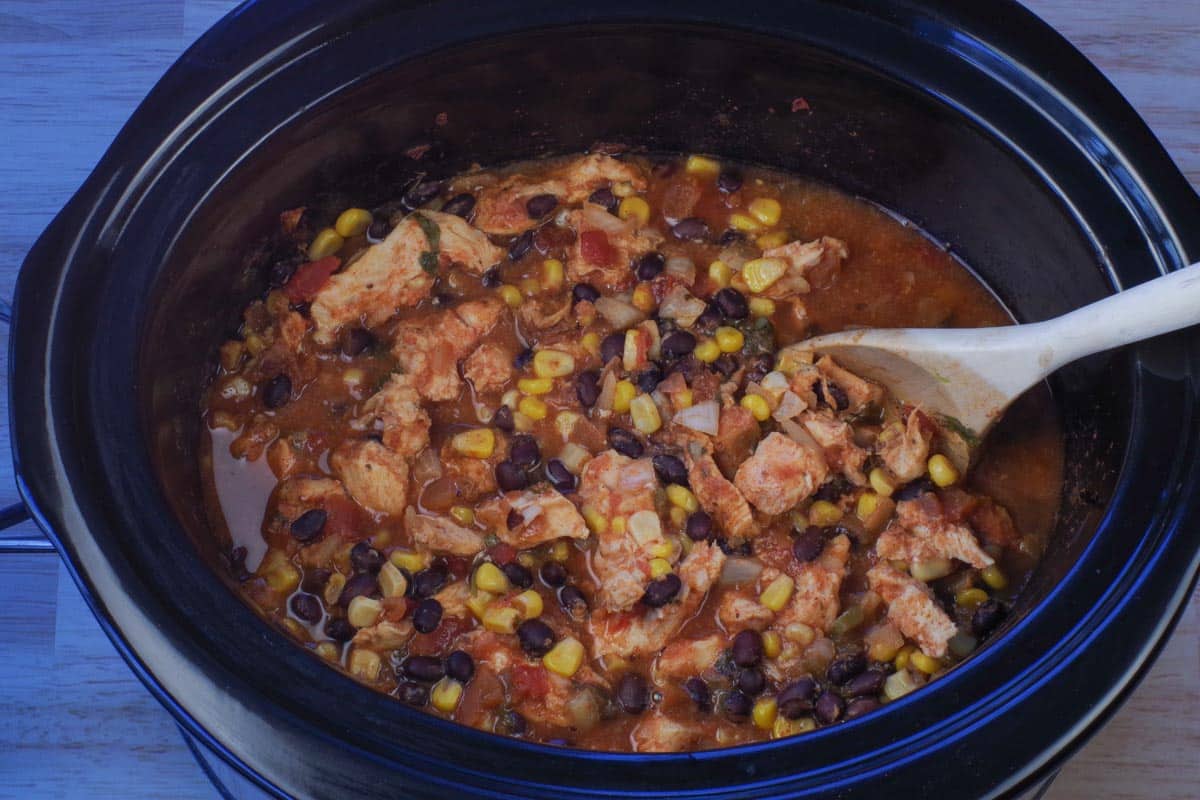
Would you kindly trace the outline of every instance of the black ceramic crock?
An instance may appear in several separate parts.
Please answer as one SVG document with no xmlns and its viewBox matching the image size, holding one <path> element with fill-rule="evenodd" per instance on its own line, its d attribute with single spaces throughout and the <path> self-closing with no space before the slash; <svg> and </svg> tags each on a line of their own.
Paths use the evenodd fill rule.
<svg viewBox="0 0 1200 800">
<path fill-rule="evenodd" d="M 1023 322 L 1043 319 L 1200 258 L 1200 202 L 1138 117 L 1091 65 L 1050 29 L 1013 2 L 820 2 L 733 4 L 726 2 L 418 2 L 269 0 L 240 7 L 190 49 L 145 100 L 83 187 L 37 242 L 19 275 L 12 342 L 11 414 L 22 494 L 128 663 L 188 731 L 269 793 L 302 797 L 877 797 L 984 797 L 1016 793 L 1047 773 L 1103 722 L 1148 666 L 1187 598 L 1197 572 L 1197 336 L 1189 331 L 1076 364 L 1051 383 L 1068 433 L 1068 484 L 1055 542 L 1022 601 L 991 645 L 930 687 L 858 720 L 793 739 L 723 750 L 660 756 L 588 753 L 495 737 L 412 711 L 331 670 L 261 621 L 220 578 L 198 495 L 198 398 L 220 340 L 236 323 L 239 308 L 266 284 L 261 266 L 241 259 L 283 209 L 308 201 L 377 203 L 415 172 L 446 175 L 474 161 L 493 163 L 614 141 L 667 151 L 702 151 L 794 170 L 892 208 L 955 248 Z"/>
</svg>

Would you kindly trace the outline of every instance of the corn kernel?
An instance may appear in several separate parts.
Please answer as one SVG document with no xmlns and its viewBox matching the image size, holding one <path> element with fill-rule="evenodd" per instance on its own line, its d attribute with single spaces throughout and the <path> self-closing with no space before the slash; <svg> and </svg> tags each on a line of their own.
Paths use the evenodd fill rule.
<svg viewBox="0 0 1200 800">
<path fill-rule="evenodd" d="M 521 620 L 521 615 L 517 608 L 510 606 L 498 606 L 493 604 L 487 607 L 483 615 L 481 622 L 487 630 L 498 633 L 514 633 Z"/>
<path fill-rule="evenodd" d="M 816 639 L 816 633 L 815 629 L 806 623 L 798 622 L 788 624 L 784 629 L 784 635 L 787 639 L 803 646 L 811 644 Z"/>
<path fill-rule="evenodd" d="M 629 196 L 622 199 L 618 207 L 618 217 L 623 220 L 627 220 L 631 218 L 635 218 L 640 226 L 644 226 L 648 224 L 650 217 L 650 209 L 648 204 L 643 198 L 636 196 Z"/>
<path fill-rule="evenodd" d="M 258 355 L 266 349 L 267 344 L 261 337 L 256 334 L 250 334 L 245 337 L 245 346 L 248 352 L 253 356 Z"/>
<path fill-rule="evenodd" d="M 338 217 L 334 225 L 334 229 L 341 237 L 348 238 L 359 235 L 365 232 L 371 223 L 373 218 L 370 211 L 360 208 L 350 208 L 343 211 Z"/>
<path fill-rule="evenodd" d="M 650 572 L 652 578 L 657 579 L 669 574 L 672 570 L 672 566 L 670 562 L 662 558 L 655 558 L 650 560 Z"/>
<path fill-rule="evenodd" d="M 542 265 L 542 289 L 553 292 L 561 289 L 564 283 L 564 265 L 559 259 L 546 259 Z"/>
<path fill-rule="evenodd" d="M 909 657 L 909 664 L 924 673 L 931 675 L 937 672 L 942 666 L 941 662 L 937 659 L 929 656 L 919 650 L 914 650 Z"/>
<path fill-rule="evenodd" d="M 382 663 L 380 656 L 371 650 L 356 649 L 350 653 L 347 666 L 351 674 L 360 679 L 368 681 L 375 681 L 380 674 Z"/>
<path fill-rule="evenodd" d="M 523 566 L 531 569 L 537 566 L 537 560 L 532 553 L 523 552 L 519 553 L 516 560 Z"/>
<path fill-rule="evenodd" d="M 720 164 L 715 160 L 706 156 L 692 155 L 687 158 L 685 169 L 686 173 L 704 177 L 716 177 L 720 171 Z"/>
<path fill-rule="evenodd" d="M 551 671 L 564 677 L 570 678 L 576 673 L 582 664 L 584 653 L 584 646 L 575 638 L 569 636 L 557 642 L 554 646 L 543 658 L 543 664 Z"/>
<path fill-rule="evenodd" d="M 469 506 L 457 505 L 451 508 L 449 513 L 452 518 L 462 526 L 469 526 L 474 524 L 475 518 L 474 512 Z"/>
<path fill-rule="evenodd" d="M 347 610 L 347 620 L 357 628 L 365 628 L 375 624 L 382 612 L 382 605 L 379 601 L 360 594 L 352 599 Z"/>
<path fill-rule="evenodd" d="M 980 577 L 988 587 L 994 590 L 1000 590 L 1005 588 L 1008 584 L 1007 578 L 1002 570 L 994 564 L 983 568 L 980 572 Z"/>
<path fill-rule="evenodd" d="M 680 508 L 690 514 L 696 512 L 699 508 L 698 500 L 692 491 L 686 487 L 676 484 L 671 484 L 666 487 L 666 495 L 671 504 Z"/>
<path fill-rule="evenodd" d="M 631 300 L 631 304 L 643 312 L 649 314 L 653 313 L 656 307 L 656 303 L 653 292 L 649 284 L 642 282 L 637 285 L 632 293 Z"/>
<path fill-rule="evenodd" d="M 362 384 L 365 379 L 365 374 L 361 368 L 353 367 L 344 371 L 342 377 L 343 383 L 352 389 Z"/>
<path fill-rule="evenodd" d="M 843 513 L 839 507 L 828 501 L 822 500 L 817 500 L 810 507 L 808 511 L 808 521 L 813 525 L 819 527 L 829 527 L 834 525 L 842 519 Z"/>
<path fill-rule="evenodd" d="M 659 411 L 652 397 L 642 394 L 634 398 L 630 404 L 630 414 L 635 428 L 643 434 L 653 434 L 661 428 L 662 422 Z"/>
<path fill-rule="evenodd" d="M 540 378 L 554 378 L 568 376 L 575 370 L 575 359 L 571 354 L 559 350 L 549 349 L 536 351 L 533 360 L 533 366 L 534 374 Z"/>
<path fill-rule="evenodd" d="M 531 420 L 535 422 L 546 418 L 548 414 L 548 408 L 544 402 L 536 397 L 528 396 L 522 398 L 518 404 L 518 410 Z"/>
<path fill-rule="evenodd" d="M 541 616 L 544 610 L 544 603 L 540 594 L 536 590 L 530 589 L 515 596 L 512 600 L 515 606 L 520 612 L 522 617 L 527 620 Z"/>
<path fill-rule="evenodd" d="M 802 717 L 795 720 L 791 720 L 779 714 L 775 719 L 771 735 L 773 739 L 777 739 L 800 734 L 810 732 L 816 729 L 816 722 L 810 717 Z"/>
<path fill-rule="evenodd" d="M 535 420 L 520 411 L 516 411 L 513 415 L 514 430 L 518 432 L 527 433 L 531 432 L 534 428 Z"/>
<path fill-rule="evenodd" d="M 457 433 L 452 440 L 452 448 L 458 453 L 470 457 L 482 459 L 488 458 L 495 452 L 496 439 L 494 431 L 489 428 L 477 428 Z"/>
<path fill-rule="evenodd" d="M 463 694 L 463 685 L 457 681 L 448 677 L 444 677 L 433 686 L 430 695 L 430 702 L 436 709 L 445 713 L 451 713 L 457 708 Z"/>
<path fill-rule="evenodd" d="M 796 350 L 789 348 L 780 352 L 776 360 L 775 369 L 789 377 L 795 374 L 802 365 L 812 364 L 813 356 L 811 352 Z"/>
<path fill-rule="evenodd" d="M 763 632 L 762 636 L 763 652 L 765 657 L 770 658 L 776 658 L 780 655 L 782 648 L 782 642 L 779 632 L 772 630 Z"/>
<path fill-rule="evenodd" d="M 710 279 L 717 285 L 722 288 L 728 287 L 732 277 L 732 270 L 726 263 L 720 260 L 715 260 L 709 265 L 708 274 Z"/>
<path fill-rule="evenodd" d="M 788 234 L 784 231 L 776 231 L 758 236 L 755 244 L 762 250 L 767 250 L 783 246 L 788 240 Z"/>
<path fill-rule="evenodd" d="M 384 564 L 378 575 L 378 580 L 383 597 L 401 597 L 407 592 L 407 580 L 398 567 L 389 561 Z"/>
<path fill-rule="evenodd" d="M 513 285 L 505 284 L 496 289 L 502 300 L 511 308 L 517 308 L 523 303 L 523 297 L 519 289 Z"/>
<path fill-rule="evenodd" d="M 223 369 L 230 372 L 234 370 L 239 366 L 245 351 L 245 347 L 243 342 L 236 340 L 228 340 L 220 346 L 220 362 Z"/>
<path fill-rule="evenodd" d="M 271 589 L 281 594 L 291 594 L 299 585 L 301 578 L 299 570 L 289 562 L 285 562 L 269 570 L 266 574 L 266 580 Z"/>
<path fill-rule="evenodd" d="M 558 458 L 571 473 L 576 475 L 580 474 L 585 464 L 591 458 L 591 454 L 583 447 L 573 442 L 568 442 L 563 447 L 558 454 Z"/>
<path fill-rule="evenodd" d="M 906 669 L 909 663 L 912 653 L 917 650 L 912 644 L 904 645 L 896 655 L 893 661 L 893 666 L 898 672 Z"/>
<path fill-rule="evenodd" d="M 727 326 L 723 326 L 717 328 L 714 334 L 714 339 L 720 350 L 724 353 L 732 353 L 741 350 L 744 344 L 744 336 L 741 331 L 735 328 Z"/>
<path fill-rule="evenodd" d="M 762 697 L 755 702 L 752 712 L 752 719 L 756 727 L 765 730 L 771 730 L 777 717 L 778 708 L 776 699 L 772 697 Z"/>
<path fill-rule="evenodd" d="M 466 604 L 468 608 L 477 619 L 482 622 L 484 616 L 490 604 L 496 597 L 490 593 L 485 591 L 474 591 L 467 599 Z"/>
<path fill-rule="evenodd" d="M 612 520 L 611 528 L 616 535 L 621 536 L 626 532 L 627 523 L 625 517 L 617 517 Z"/>
<path fill-rule="evenodd" d="M 530 277 L 526 277 L 521 280 L 519 284 L 519 288 L 522 294 L 527 297 L 532 297 L 539 293 L 542 287 L 541 283 L 536 278 Z"/>
<path fill-rule="evenodd" d="M 749 203 L 747 210 L 751 216 L 764 225 L 772 226 L 778 223 L 782 212 L 782 208 L 779 202 L 771 198 L 757 198 Z"/>
<path fill-rule="evenodd" d="M 661 521 L 656 511 L 645 509 L 635 513 L 629 517 L 627 525 L 630 533 L 640 546 L 644 546 L 659 542 L 663 537 Z M 618 517 L 613 520 L 615 532 L 618 520 L 624 522 L 624 518 Z"/>
<path fill-rule="evenodd" d="M 783 574 L 777 577 L 764 589 L 759 598 L 762 605 L 771 610 L 777 612 L 781 611 L 791 599 L 794 588 L 794 581 L 789 575 Z"/>
<path fill-rule="evenodd" d="M 679 409 L 683 409 L 691 407 L 694 402 L 694 396 L 693 392 L 689 387 L 676 392 L 672 395 L 675 406 Z"/>
<path fill-rule="evenodd" d="M 337 662 L 340 658 L 340 647 L 330 641 L 322 641 L 317 644 L 314 651 L 323 659 L 330 662 Z"/>
<path fill-rule="evenodd" d="M 986 591 L 976 587 L 972 587 L 958 591 L 955 596 L 955 601 L 958 606 L 966 608 L 974 608 L 987 601 L 988 595 Z"/>
<path fill-rule="evenodd" d="M 890 497 L 896 489 L 881 468 L 873 468 L 869 475 L 869 481 L 871 486 L 876 493 L 884 497 Z"/>
<path fill-rule="evenodd" d="M 765 399 L 759 395 L 744 395 L 740 401 L 740 405 L 752 414 L 755 420 L 762 422 L 770 418 L 771 414 L 771 410 Z"/>
<path fill-rule="evenodd" d="M 776 311 L 776 305 L 774 301 L 768 298 L 755 297 L 749 300 L 749 309 L 751 314 L 756 317 L 771 317 Z"/>
<path fill-rule="evenodd" d="M 763 227 L 757 220 L 750 216 L 740 213 L 734 213 L 730 215 L 729 222 L 730 227 L 746 233 L 758 233 L 762 231 Z"/>
<path fill-rule="evenodd" d="M 678 506 L 671 506 L 669 513 L 669 517 L 671 521 L 676 527 L 683 528 L 686 524 L 688 516 L 688 512 L 684 509 Z"/>
<path fill-rule="evenodd" d="M 711 363 L 721 356 L 721 350 L 717 343 L 709 338 L 697 344 L 692 353 L 696 359 L 704 363 Z"/>
<path fill-rule="evenodd" d="M 760 293 L 767 290 L 786 274 L 789 268 L 788 262 L 779 258 L 758 258 L 746 262 L 741 273 L 750 291 Z"/>
<path fill-rule="evenodd" d="M 959 480 L 959 472 L 946 456 L 937 453 L 928 460 L 928 470 L 930 477 L 938 487 L 949 487 Z"/>
<path fill-rule="evenodd" d="M 887 677 L 884 686 L 884 695 L 887 701 L 894 701 L 914 691 L 918 686 L 911 675 L 905 670 L 901 670 Z"/>
<path fill-rule="evenodd" d="M 553 379 L 546 377 L 539 377 L 537 378 L 522 378 L 518 380 L 517 387 L 519 391 L 525 395 L 530 396 L 544 395 L 553 390 Z"/>
<path fill-rule="evenodd" d="M 601 339 L 598 333 L 594 332 L 588 332 L 581 338 L 581 344 L 588 353 L 594 356 L 600 355 Z"/>
<path fill-rule="evenodd" d="M 507 592 L 511 586 L 508 579 L 501 569 L 491 562 L 483 562 L 476 569 L 474 575 L 474 584 L 476 588 L 495 594 L 501 594 Z"/>
<path fill-rule="evenodd" d="M 613 410 L 615 413 L 622 414 L 630 411 L 632 401 L 637 393 L 636 386 L 628 380 L 622 380 L 616 383 L 613 400 Z"/>
<path fill-rule="evenodd" d="M 342 247 L 345 239 L 333 228 L 325 228 L 316 234 L 309 247 L 307 253 L 309 260 L 315 261 L 336 254 Z"/>
<path fill-rule="evenodd" d="M 865 520 L 875 513 L 879 505 L 879 496 L 873 492 L 864 492 L 858 499 L 856 505 L 856 514 L 860 520 Z"/>
<path fill-rule="evenodd" d="M 675 554 L 675 545 L 665 540 L 651 546 L 648 551 L 651 556 L 657 558 L 669 559 Z"/>
<path fill-rule="evenodd" d="M 327 606 L 331 606 L 337 603 L 346 582 L 346 578 L 343 574 L 335 572 L 329 578 L 326 583 L 322 593 L 323 598 Z"/>
<path fill-rule="evenodd" d="M 403 549 L 392 551 L 389 555 L 390 562 L 399 568 L 407 570 L 410 574 L 418 572 L 426 566 L 428 559 L 426 554 Z"/>
<path fill-rule="evenodd" d="M 953 566 L 949 559 L 943 558 L 933 558 L 923 561 L 912 563 L 909 570 L 912 577 L 923 582 L 929 582 L 945 577 L 953 570 Z"/>
<path fill-rule="evenodd" d="M 549 557 L 553 560 L 561 563 L 568 560 L 570 553 L 570 548 L 568 544 L 565 540 L 558 540 L 551 546 Z"/>
<path fill-rule="evenodd" d="M 591 506 L 584 506 L 581 513 L 590 531 L 595 534 L 599 535 L 607 532 L 609 526 L 607 518 Z"/>
</svg>

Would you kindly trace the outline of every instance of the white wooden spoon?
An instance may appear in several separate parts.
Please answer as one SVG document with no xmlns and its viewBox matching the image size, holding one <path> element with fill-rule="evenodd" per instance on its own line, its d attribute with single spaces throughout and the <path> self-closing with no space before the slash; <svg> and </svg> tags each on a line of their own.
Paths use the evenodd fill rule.
<svg viewBox="0 0 1200 800">
<path fill-rule="evenodd" d="M 796 349 L 829 355 L 848 369 L 887 386 L 896 397 L 938 417 L 963 438 L 965 447 L 971 451 L 1014 399 L 1060 367 L 1085 356 L 1200 323 L 1200 262 L 1117 293 L 1061 316 L 1038 323 L 999 327 L 964 329 L 861 329 L 820 336 L 792 345 Z M 957 461 L 966 461 L 965 453 L 958 453 Z"/>
</svg>

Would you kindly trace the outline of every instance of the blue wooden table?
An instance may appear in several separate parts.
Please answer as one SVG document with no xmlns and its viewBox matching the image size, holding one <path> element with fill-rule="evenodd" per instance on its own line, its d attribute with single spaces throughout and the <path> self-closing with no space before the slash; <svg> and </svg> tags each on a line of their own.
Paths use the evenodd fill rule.
<svg viewBox="0 0 1200 800">
<path fill-rule="evenodd" d="M 106 639 L 53 554 L 0 555 L 0 798 L 214 798 L 218 796 L 193 760 L 172 721 L 130 673 Z M 34 239 L 76 189 L 140 99 L 181 51 L 235 3 L 223 0 L 0 0 L 0 297 L 10 297 L 18 265 Z M 1200 183 L 1200 1 L 1038 0 L 1028 3 L 1096 61 L 1144 115 L 1195 184 Z M 1193 599 L 1191 610 L 1149 678 L 1107 728 L 1070 763 L 1047 796 L 1053 800 L 1076 798 L 1190 800 L 1200 797 L 1200 624 L 1200 603 Z M 7 431 L 0 429 L 0 506 L 14 501 Z"/>
</svg>

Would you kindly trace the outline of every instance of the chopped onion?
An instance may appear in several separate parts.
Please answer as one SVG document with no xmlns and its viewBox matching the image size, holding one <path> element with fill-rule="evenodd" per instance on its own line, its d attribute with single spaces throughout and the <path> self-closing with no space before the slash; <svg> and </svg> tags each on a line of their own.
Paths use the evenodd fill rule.
<svg viewBox="0 0 1200 800">
<path fill-rule="evenodd" d="M 620 490 L 634 490 L 655 486 L 655 474 L 652 462 L 648 459 L 638 459 L 628 466 L 620 470 L 618 486 Z"/>
<path fill-rule="evenodd" d="M 718 434 L 719 424 L 719 407 L 716 401 L 711 400 L 702 402 L 681 410 L 674 416 L 674 422 L 694 430 L 714 436 Z"/>
<path fill-rule="evenodd" d="M 616 387 L 618 380 L 614 371 L 607 370 L 602 380 L 601 390 L 596 403 L 596 407 L 602 411 L 612 411 Z"/>
<path fill-rule="evenodd" d="M 790 419 L 776 417 L 781 429 L 787 436 L 803 446 L 816 450 L 818 452 L 823 452 L 823 448 L 819 444 L 808 432 L 803 426 Z"/>
<path fill-rule="evenodd" d="M 424 484 L 442 477 L 443 472 L 439 452 L 431 448 L 426 448 L 415 459 L 412 468 L 412 475 L 417 484 Z"/>
<path fill-rule="evenodd" d="M 683 256 L 672 256 L 666 260 L 665 267 L 665 273 L 673 276 L 688 286 L 694 284 L 696 276 L 696 270 L 695 265 L 691 259 Z"/>
<path fill-rule="evenodd" d="M 636 223 L 636 219 L 624 220 L 611 214 L 601 207 L 590 203 L 585 203 L 581 211 L 581 230 L 595 229 L 608 233 L 622 233 L 626 231 L 631 231 Z"/>
<path fill-rule="evenodd" d="M 646 319 L 644 313 L 631 304 L 609 296 L 604 296 L 597 299 L 594 304 L 597 311 L 617 330 L 623 330 L 634 326 Z"/>
<path fill-rule="evenodd" d="M 587 731 L 594 727 L 600 721 L 601 701 L 597 696 L 597 690 L 591 687 L 586 687 L 581 691 L 575 694 L 566 702 L 566 707 L 575 728 L 581 731 Z"/>
<path fill-rule="evenodd" d="M 659 316 L 673 320 L 682 327 L 691 327 L 706 308 L 705 302 L 693 296 L 682 286 L 676 286 L 665 296 L 659 310 Z"/>
<path fill-rule="evenodd" d="M 749 582 L 757 579 L 763 568 L 763 564 L 754 558 L 738 557 L 728 557 L 725 562 L 718 582 L 723 585 L 731 585 Z"/>
<path fill-rule="evenodd" d="M 788 390 L 783 393 L 778 406 L 772 414 L 777 420 L 784 421 L 789 421 L 807 408 L 807 403 L 792 391 Z M 799 427 L 795 422 L 790 424 Z M 792 439 L 797 439 L 793 435 Z M 806 436 L 808 432 L 804 432 Z"/>
</svg>

